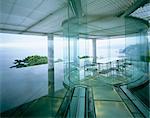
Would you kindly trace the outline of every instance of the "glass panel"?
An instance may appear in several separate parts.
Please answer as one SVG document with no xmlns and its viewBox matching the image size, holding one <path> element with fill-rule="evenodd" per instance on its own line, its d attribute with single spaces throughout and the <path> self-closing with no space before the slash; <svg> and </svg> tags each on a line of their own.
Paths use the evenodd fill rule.
<svg viewBox="0 0 150 118">
<path fill-rule="evenodd" d="M 103 39 L 101 40 L 96 40 L 97 46 L 97 57 L 101 59 L 103 58 L 107 58 L 110 57 L 109 53 L 110 55 L 109 51 L 110 53 L 109 43 L 109 39 Z"/>
<path fill-rule="evenodd" d="M 130 76 L 131 80 L 129 80 L 129 82 L 133 82 L 128 84 L 128 88 L 145 104 L 148 106 L 149 106 L 149 98 L 148 93 L 149 95 L 149 90 L 147 86 L 149 83 L 149 70 L 148 53 L 149 52 L 148 45 L 147 28 L 146 24 L 144 24 L 142 20 L 133 19 L 131 20 L 130 18 L 126 18 L 125 21 L 125 26 L 126 36 L 125 34 L 126 44 L 125 52 L 127 59 L 127 61 L 130 61 L 130 66 L 127 66 L 126 71 L 126 76 Z M 133 28 L 134 25 L 135 27 L 136 33 L 134 32 L 130 33 L 129 29 Z M 132 25 L 130 24 L 132 21 Z M 140 88 L 142 89 L 139 89 Z"/>
<path fill-rule="evenodd" d="M 80 74 L 79 70 L 80 64 L 80 56 L 85 56 L 90 54 L 87 53 L 92 53 L 87 51 L 89 50 L 86 50 L 88 43 L 88 41 L 86 41 L 86 35 L 84 38 L 84 43 L 79 43 L 83 41 L 81 40 L 79 40 L 80 34 L 79 32 L 82 31 L 85 33 L 86 31 L 86 17 L 82 17 L 82 15 L 81 2 L 80 0 L 76 1 L 72 0 L 68 0 L 68 5 L 70 5 L 70 7 L 68 7 L 68 20 L 63 23 L 63 27 L 64 41 L 64 51 L 65 49 L 64 56 L 64 66 L 65 72 L 64 81 L 67 86 L 73 86 L 73 84 L 77 82 L 78 83 L 80 79 Z M 86 12 L 86 1 L 82 1 L 82 5 L 84 5 L 85 10 L 84 12 Z M 83 22 L 85 25 L 80 26 Z"/>
<path fill-rule="evenodd" d="M 125 48 L 125 38 L 123 37 L 119 38 L 115 38 L 115 36 L 113 39 L 113 36 L 110 40 L 110 50 L 111 58 L 121 58 L 125 57 L 125 55 L 123 51 Z"/>
<path fill-rule="evenodd" d="M 63 51 L 64 53 L 63 44 L 63 37 L 54 36 L 54 91 L 56 92 L 60 90 L 64 89 L 63 83 L 64 77 L 64 72 L 63 57 Z M 64 97 L 60 95 L 60 96 L 57 97 Z"/>
</svg>

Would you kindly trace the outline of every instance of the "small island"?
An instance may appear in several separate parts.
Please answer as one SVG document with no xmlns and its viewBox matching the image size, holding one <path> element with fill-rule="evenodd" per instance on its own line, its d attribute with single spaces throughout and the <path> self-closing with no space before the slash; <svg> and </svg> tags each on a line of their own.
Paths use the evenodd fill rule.
<svg viewBox="0 0 150 118">
<path fill-rule="evenodd" d="M 34 56 L 29 56 L 22 60 L 17 60 L 19 59 L 14 60 L 14 64 L 16 65 L 9 67 L 12 68 L 19 68 L 31 66 L 45 64 L 49 63 L 48 62 L 48 58 L 46 56 L 32 55 Z"/>
<path fill-rule="evenodd" d="M 78 56 L 79 59 L 83 59 L 92 58 L 89 56 L 81 56 L 83 57 Z"/>
</svg>

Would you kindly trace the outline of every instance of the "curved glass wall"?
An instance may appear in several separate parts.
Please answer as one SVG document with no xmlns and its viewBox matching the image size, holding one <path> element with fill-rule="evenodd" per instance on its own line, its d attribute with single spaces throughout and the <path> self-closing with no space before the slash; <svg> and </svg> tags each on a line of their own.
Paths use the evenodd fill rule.
<svg viewBox="0 0 150 118">
<path fill-rule="evenodd" d="M 70 80 L 70 76 L 72 76 L 71 72 L 74 70 L 79 71 L 75 73 L 77 76 L 72 78 L 71 81 L 74 79 L 78 81 L 82 78 L 80 78 L 80 72 L 81 67 L 84 67 L 89 64 L 93 64 L 93 57 L 94 53 L 91 51 L 95 50 L 89 37 L 93 36 L 100 37 L 102 36 L 107 38 L 96 38 L 96 57 L 98 62 L 96 64 L 95 68 L 103 73 L 108 76 L 106 77 L 113 76 L 121 76 L 126 80 L 122 83 L 128 83 L 133 82 L 139 79 L 143 82 L 149 79 L 147 75 L 148 71 L 148 62 L 146 61 L 148 57 L 148 45 L 147 32 L 148 26 L 145 22 L 136 18 L 130 17 L 122 18 L 108 17 L 101 19 L 97 20 L 95 16 L 85 16 L 88 10 L 87 1 L 82 1 L 74 2 L 69 0 L 68 5 L 72 4 L 68 9 L 68 20 L 64 21 L 62 25 L 63 26 L 64 40 L 64 51 L 65 49 L 64 55 L 65 77 L 67 81 Z M 104 26 L 104 29 L 101 29 L 100 26 Z M 141 79 L 143 75 L 145 78 Z M 123 81 L 118 81 L 121 82 Z"/>
<path fill-rule="evenodd" d="M 82 3 L 69 0 L 68 3 L 72 7 L 68 7 L 68 20 L 64 21 L 62 25 L 63 26 L 64 42 L 64 72 L 65 70 L 64 79 L 64 85 L 67 87 L 73 87 L 76 85 L 84 85 L 82 80 L 94 79 L 98 81 L 96 86 L 99 87 L 102 83 L 113 86 L 116 85 L 126 85 L 129 90 L 142 101 L 147 101 L 143 103 L 148 105 L 149 101 L 149 96 L 147 97 L 143 93 L 137 91 L 145 91 L 146 94 L 150 94 L 147 86 L 145 89 L 145 83 L 148 87 L 147 83 L 149 80 L 149 72 L 148 51 L 149 53 L 148 44 L 147 32 L 148 26 L 145 21 L 136 18 L 130 17 L 113 17 L 99 18 L 96 16 L 88 16 L 86 13 L 88 9 L 87 1 L 82 1 Z M 140 85 L 144 85 L 144 88 L 140 90 L 136 89 L 137 93 L 134 89 L 142 86 Z M 96 54 L 96 62 L 93 61 L 94 54 Z M 95 46 L 92 39 L 96 39 L 96 44 Z"/>
<path fill-rule="evenodd" d="M 126 33 L 125 37 L 126 43 L 126 48 L 125 53 L 128 61 L 130 61 L 130 67 L 128 66 L 126 70 L 126 76 L 130 76 L 131 80 L 129 84 L 128 85 L 129 90 L 136 96 L 146 105 L 150 108 L 149 103 L 150 103 L 149 98 L 149 61 L 149 46 L 147 32 L 148 26 L 146 22 L 147 21 L 139 20 L 132 18 L 133 22 L 129 19 L 126 19 L 125 22 L 125 31 Z M 129 34 L 129 29 L 131 29 L 133 27 L 135 27 L 136 31 Z M 132 26 L 131 28 L 130 23 L 132 22 Z"/>
<path fill-rule="evenodd" d="M 80 79 L 80 66 L 82 66 L 82 62 L 80 60 L 86 56 L 88 56 L 87 54 L 91 53 L 87 50 L 87 45 L 89 45 L 90 44 L 86 41 L 86 37 L 83 38 L 85 39 L 80 39 L 80 31 L 82 30 L 86 32 L 86 18 L 82 18 L 83 14 L 81 14 L 82 12 L 81 5 L 81 1 L 76 1 L 68 0 L 68 20 L 64 21 L 62 25 L 63 26 L 64 42 L 64 51 L 65 49 L 64 56 L 64 69 L 65 73 L 64 80 L 64 84 L 71 86 L 74 83 L 72 82 L 76 82 L 78 83 Z M 82 4 L 86 7 L 86 2 L 85 0 Z M 84 24 L 85 24 L 85 25 L 82 25 L 82 28 L 81 25 L 82 24 Z M 81 45 L 82 43 L 82 47 Z"/>
</svg>

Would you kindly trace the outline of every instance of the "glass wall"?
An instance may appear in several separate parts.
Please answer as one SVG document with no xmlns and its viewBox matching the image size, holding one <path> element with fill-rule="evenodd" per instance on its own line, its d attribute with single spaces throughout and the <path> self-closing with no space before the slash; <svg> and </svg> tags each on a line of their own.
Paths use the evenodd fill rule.
<svg viewBox="0 0 150 118">
<path fill-rule="evenodd" d="M 97 49 L 97 54 L 96 54 L 98 58 L 103 59 L 101 58 L 106 58 L 110 57 L 110 40 L 108 39 L 97 39 L 96 42 L 97 46 L 96 44 L 97 48 L 96 51 Z"/>
<path fill-rule="evenodd" d="M 125 34 L 126 38 L 125 37 L 126 41 L 126 48 L 125 52 L 127 59 L 131 61 L 132 65 L 132 79 L 138 79 L 143 78 L 143 75 L 146 80 L 146 78 L 149 79 L 144 75 L 146 74 L 147 76 L 148 72 L 148 64 L 149 64 L 147 59 L 148 55 L 148 41 L 147 32 L 147 28 L 145 24 L 141 24 L 142 21 L 136 22 L 136 21 L 132 24 L 135 25 L 136 23 L 136 27 L 137 33 L 129 33 L 131 34 L 127 33 L 130 31 L 128 29 L 130 28 L 129 23 L 131 23 L 131 21 L 127 19 L 125 20 L 126 24 L 126 36 Z"/>
<path fill-rule="evenodd" d="M 93 51 L 92 53 L 93 49 L 92 44 L 92 40 L 90 39 L 86 39 L 80 38 L 79 41 L 79 51 L 80 49 L 79 54 L 80 57 L 86 56 L 88 56 L 92 57 L 93 55 Z"/>
<path fill-rule="evenodd" d="M 126 73 L 128 77 L 129 75 L 131 79 L 129 84 L 128 85 L 129 90 L 135 94 L 142 102 L 148 106 L 149 106 L 150 101 L 149 100 L 149 79 L 149 65 L 148 54 L 149 52 L 147 32 L 148 27 L 146 21 L 134 19 L 133 17 L 132 21 L 130 18 L 126 18 L 125 21 L 125 28 L 126 36 L 125 34 L 126 44 L 125 52 L 127 59 L 127 61 L 130 62 L 130 66 L 128 65 L 126 69 Z M 134 27 L 136 29 L 136 33 L 134 32 L 133 31 L 132 33 L 128 30 Z M 131 28 L 131 24 L 132 22 L 132 26 Z M 128 62 L 127 64 L 129 64 Z"/>
<path fill-rule="evenodd" d="M 122 35 L 122 37 L 114 37 L 99 39 L 96 40 L 97 46 L 97 57 L 101 59 L 104 58 L 111 58 L 124 57 L 125 55 L 124 51 L 123 51 L 125 48 L 125 39 Z"/>
<path fill-rule="evenodd" d="M 82 71 L 83 67 L 86 71 L 85 66 L 90 65 L 92 61 L 90 59 L 93 55 L 92 40 L 89 39 L 89 34 L 93 36 L 101 37 L 107 37 L 100 39 L 96 39 L 96 54 L 97 58 L 96 69 L 95 69 L 97 73 L 96 77 L 101 78 L 101 80 L 110 84 L 127 84 L 128 88 L 132 88 L 139 87 L 143 82 L 147 82 L 149 72 L 147 59 L 148 57 L 148 52 L 147 25 L 145 22 L 135 18 L 106 18 L 97 20 L 92 17 L 84 15 L 87 13 L 87 0 L 82 3 L 82 10 L 80 1 L 73 2 L 72 0 L 69 0 L 69 5 L 71 4 L 70 9 L 68 6 L 68 20 L 64 21 L 62 25 L 63 26 L 64 42 L 64 69 L 65 73 L 64 78 L 65 83 L 70 86 L 73 86 L 73 84 L 80 84 L 80 79 L 86 75 L 84 70 Z M 109 30 L 108 35 L 105 31 Z"/>
<path fill-rule="evenodd" d="M 64 76 L 64 67 L 63 63 L 64 57 L 63 58 L 64 52 L 64 50 L 63 37 L 55 36 L 54 34 L 54 40 L 53 38 L 54 42 L 54 91 L 56 92 L 63 89 L 64 88 L 63 84 Z"/>
<path fill-rule="evenodd" d="M 86 36 L 82 39 L 80 39 L 80 32 L 82 31 L 86 32 L 87 27 L 86 26 L 87 17 L 83 17 L 83 12 L 85 13 L 88 10 L 86 10 L 86 0 L 81 2 L 80 0 L 78 1 L 76 1 L 68 0 L 68 20 L 64 21 L 62 25 L 63 26 L 64 44 L 64 51 L 65 49 L 64 56 L 64 66 L 65 76 L 64 80 L 66 84 L 70 86 L 75 82 L 77 82 L 78 83 L 80 79 L 80 68 L 79 70 L 80 65 L 83 65 L 80 63 L 80 59 L 85 57 L 91 55 L 91 51 L 90 53 L 88 50 L 86 50 L 89 45 L 90 45 L 88 41 L 86 41 Z M 85 11 L 81 11 L 83 10 L 82 7 L 84 7 L 85 9 L 84 9 Z M 81 6 L 82 5 L 84 6 Z M 84 24 L 86 25 L 83 25 Z"/>
<path fill-rule="evenodd" d="M 125 56 L 124 50 L 125 48 L 125 39 L 123 36 L 119 38 L 118 37 L 114 38 L 116 37 L 112 38 L 114 37 L 110 38 L 110 54 L 111 56 L 109 57 L 114 58 L 124 58 Z"/>
</svg>

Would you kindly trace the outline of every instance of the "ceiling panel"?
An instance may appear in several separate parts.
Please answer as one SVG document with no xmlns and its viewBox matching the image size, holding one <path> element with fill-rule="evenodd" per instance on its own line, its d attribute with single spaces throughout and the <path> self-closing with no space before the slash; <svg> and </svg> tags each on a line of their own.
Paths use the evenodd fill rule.
<svg viewBox="0 0 150 118">
<path fill-rule="evenodd" d="M 87 7 L 86 9 L 86 7 L 84 3 L 83 5 L 85 6 L 82 6 L 85 14 L 87 9 L 87 15 L 88 14 L 89 15 L 99 15 L 103 16 L 118 15 L 120 14 L 129 8 L 129 6 L 130 6 L 135 2 L 137 1 L 135 0 L 92 0 L 94 1 L 90 0 L 92 2 L 88 2 Z M 85 1 L 83 0 L 82 0 L 83 2 Z"/>
<path fill-rule="evenodd" d="M 36 5 L 40 5 L 46 0 L 17 0 L 15 4 L 17 6 L 19 6 L 23 8 L 31 9 L 31 10 L 35 8 L 36 7 L 38 6 Z"/>
<path fill-rule="evenodd" d="M 144 6 L 139 8 L 130 15 L 136 17 L 138 18 L 141 18 L 145 20 L 149 21 L 150 24 L 150 3 L 145 4 Z"/>
<path fill-rule="evenodd" d="M 4 24 L 6 20 L 9 15 L 7 14 L 3 14 L 5 13 L 0 12 L 0 23 L 2 24 L 3 23 Z"/>
<path fill-rule="evenodd" d="M 23 30 L 27 27 L 18 25 L 4 24 L 6 25 L 0 24 L 0 27 L 2 27 L 2 29 L 17 30 L 22 31 Z"/>
<path fill-rule="evenodd" d="M 64 1 L 60 0 L 44 0 L 46 1 L 42 0 L 44 1 L 42 5 L 39 6 L 37 10 L 41 12 L 48 13 L 53 12 L 59 8 L 62 8 L 60 7 L 64 6 L 64 4 L 66 4 Z"/>
<path fill-rule="evenodd" d="M 48 32 L 52 32 L 57 31 L 61 29 L 62 22 L 68 18 L 68 15 L 67 8 L 63 7 L 65 8 L 63 8 L 58 11 L 53 15 L 50 16 L 41 22 L 37 25 L 33 27 L 30 29 L 28 30 L 31 31 L 42 31 L 43 30 Z"/>
<path fill-rule="evenodd" d="M 0 22 L 1 23 L 5 23 L 9 18 L 9 16 L 11 13 L 16 1 L 14 0 L 10 1 L 10 0 L 3 1 L 5 0 L 0 0 L 0 14 L 2 14 L 2 16 Z M 3 18 L 3 16 L 4 16 L 4 17 Z"/>
<path fill-rule="evenodd" d="M 55 13 L 60 16 L 52 16 L 47 20 L 46 20 L 43 18 L 45 18 L 51 14 L 54 15 L 56 15 L 52 13 L 55 12 L 65 6 L 67 1 L 65 0 L 0 0 L 1 9 L 0 12 L 0 18 L 1 16 L 0 24 L 0 28 L 4 29 L 11 29 L 11 31 L 14 27 L 14 30 L 25 30 L 29 27 L 39 22 L 40 20 L 40 23 L 36 25 L 35 29 L 34 26 L 33 28 L 34 30 L 31 31 L 39 31 L 39 29 L 41 29 L 40 32 L 43 28 L 44 32 L 46 30 L 51 26 L 56 29 L 55 26 L 53 26 L 53 24 L 55 21 L 55 25 L 59 26 L 59 28 L 60 28 L 62 21 L 65 18 L 62 12 L 59 14 Z M 49 28 L 49 29 L 53 29 L 51 28 Z"/>
<path fill-rule="evenodd" d="M 1 17 L 0 24 L 0 28 L 10 29 L 15 31 L 16 30 L 20 30 L 23 32 L 38 32 L 51 33 L 62 30 L 62 22 L 66 20 L 67 20 L 68 16 L 67 7 L 67 0 L 0 0 L 0 6 L 1 4 L 0 17 Z M 83 12 L 87 15 L 93 18 L 93 21 L 87 18 L 89 21 L 88 27 L 89 27 L 88 31 L 102 29 L 105 31 L 105 29 L 109 29 L 119 25 L 122 24 L 120 20 L 107 19 L 108 16 L 114 17 L 125 12 L 128 8 L 134 4 L 137 0 L 87 0 L 87 8 L 85 2 L 85 0 L 81 0 Z M 148 6 L 147 6 L 132 14 L 133 15 L 138 17 L 142 17 L 148 19 L 150 18 L 150 7 Z M 110 31 L 112 35 L 115 31 L 114 32 L 110 30 Z M 97 31 L 93 33 L 97 34 Z"/>
</svg>

